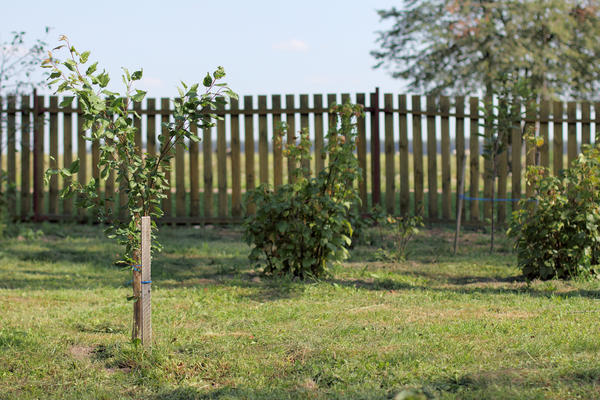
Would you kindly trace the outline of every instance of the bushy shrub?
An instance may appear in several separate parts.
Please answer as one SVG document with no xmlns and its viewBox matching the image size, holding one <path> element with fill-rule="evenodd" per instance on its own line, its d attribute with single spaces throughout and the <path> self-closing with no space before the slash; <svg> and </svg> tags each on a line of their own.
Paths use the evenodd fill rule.
<svg viewBox="0 0 600 400">
<path fill-rule="evenodd" d="M 354 153 L 357 134 L 354 119 L 363 113 L 361 106 L 346 104 L 332 107 L 330 111 L 336 116 L 337 124 L 327 133 L 327 145 L 322 156 L 328 158 L 327 167 L 318 173 L 317 177 L 309 178 L 309 170 L 300 166 L 309 159 L 311 146 L 308 131 L 304 130 L 300 134 L 299 143 L 287 142 L 284 154 L 297 167 L 292 173 L 292 182 L 273 189 L 265 183 L 247 194 L 245 201 L 246 206 L 251 204 L 256 210 L 255 214 L 247 216 L 244 225 L 246 242 L 253 246 L 249 256 L 250 260 L 264 263 L 264 273 L 276 275 L 289 275 L 302 278 L 323 276 L 326 272 L 328 264 L 341 261 L 347 257 L 353 231 L 349 216 L 350 208 L 360 201 L 354 184 L 360 176 L 360 169 Z M 282 129 L 275 133 L 274 143 L 281 143 L 286 131 Z"/>
<path fill-rule="evenodd" d="M 377 220 L 381 235 L 380 247 L 376 254 L 376 258 L 382 261 L 393 261 L 395 262 L 406 261 L 409 254 L 407 248 L 409 243 L 418 232 L 420 227 L 424 226 L 422 216 L 396 216 L 385 214 Z M 388 237 L 389 241 L 384 239 L 384 235 Z"/>
<path fill-rule="evenodd" d="M 600 147 L 587 147 L 572 164 L 557 177 L 550 176 L 545 168 L 529 168 L 527 180 L 536 189 L 535 202 L 522 203 L 520 209 L 514 213 L 509 234 L 516 239 L 515 247 L 518 254 L 518 263 L 527 279 L 548 279 L 557 278 L 564 279 L 576 276 L 595 274 L 594 266 L 600 261 Z"/>
</svg>

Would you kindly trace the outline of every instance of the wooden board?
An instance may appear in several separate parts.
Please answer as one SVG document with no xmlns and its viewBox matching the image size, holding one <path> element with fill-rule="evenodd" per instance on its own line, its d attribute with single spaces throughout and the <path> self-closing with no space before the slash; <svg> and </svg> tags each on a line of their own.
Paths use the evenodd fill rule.
<svg viewBox="0 0 600 400">
<path fill-rule="evenodd" d="M 388 214 L 395 214 L 395 182 L 394 137 L 393 104 L 393 96 L 390 92 L 384 95 L 384 127 L 385 137 L 384 141 L 385 161 L 385 180 L 386 184 L 385 195 L 385 206 Z"/>
<path fill-rule="evenodd" d="M 281 124 L 281 95 L 273 95 L 272 98 L 273 122 L 272 120 L 273 135 L 275 139 L 273 143 L 273 180 L 275 188 L 283 183 L 283 165 L 282 146 L 282 142 L 279 138 L 278 133 L 280 132 Z"/>
<path fill-rule="evenodd" d="M 255 168 L 254 164 L 255 160 L 255 142 L 254 137 L 253 114 L 253 100 L 252 96 L 244 96 L 244 109 L 245 113 L 244 118 L 245 142 L 244 146 L 245 152 L 245 164 L 246 186 L 246 192 L 255 189 Z M 254 214 L 255 210 L 255 206 L 252 204 L 247 204 L 247 214 Z"/>
<path fill-rule="evenodd" d="M 162 201 L 162 209 L 166 218 L 172 216 L 172 205 L 171 176 L 171 162 L 169 162 L 164 164 L 167 168 L 165 172 L 165 176 L 167 188 L 166 191 L 166 197 Z M 170 99 L 166 98 L 161 98 L 161 135 L 166 136 L 168 135 L 168 129 L 162 124 L 169 123 L 169 117 L 167 113 L 170 108 Z M 163 149 L 165 144 L 163 142 Z"/>
<path fill-rule="evenodd" d="M 578 151 L 577 134 L 577 125 L 575 121 L 577 117 L 576 113 L 577 111 L 577 103 L 573 101 L 569 101 L 567 104 L 568 131 L 568 163 L 570 167 L 572 161 L 576 159 Z"/>
<path fill-rule="evenodd" d="M 208 218 L 213 216 L 213 177 L 212 154 L 213 152 L 212 129 L 203 129 L 203 139 L 202 143 L 203 149 L 203 167 L 204 211 L 204 217 Z"/>
<path fill-rule="evenodd" d="M 469 145 L 470 157 L 470 188 L 469 193 L 471 198 L 479 198 L 479 187 L 480 171 L 479 138 L 478 134 L 479 130 L 479 99 L 476 97 L 470 97 L 470 141 Z M 479 200 L 470 200 L 470 221 L 477 222 L 480 220 Z"/>
<path fill-rule="evenodd" d="M 555 176 L 558 176 L 560 172 L 563 168 L 563 160 L 564 148 L 563 139 L 564 135 L 563 128 L 563 120 L 564 104 L 559 101 L 553 101 L 553 131 L 554 135 L 553 146 L 553 172 Z"/>
<path fill-rule="evenodd" d="M 72 135 L 72 109 L 70 105 L 68 108 L 64 110 L 63 119 L 63 168 L 69 168 L 73 160 Z M 63 198 L 63 214 L 71 217 L 73 208 L 72 197 Z M 71 181 L 71 177 L 63 178 L 63 188 L 69 186 Z"/>
<path fill-rule="evenodd" d="M 195 217 L 199 216 L 200 212 L 200 193 L 199 162 L 199 143 L 192 140 L 191 139 L 188 145 L 189 153 L 189 164 L 190 196 L 190 216 Z M 197 126 L 193 128 L 192 134 L 199 136 L 198 128 Z"/>
<path fill-rule="evenodd" d="M 294 143 L 296 135 L 295 116 L 294 95 L 287 94 L 286 97 L 286 118 L 287 130 L 287 143 Z M 288 158 L 287 160 L 288 180 L 289 184 L 294 182 L 293 172 L 297 167 L 293 161 Z"/>
<path fill-rule="evenodd" d="M 411 101 L 412 108 L 413 148 L 414 200 L 414 215 L 424 215 L 424 185 L 423 162 L 422 124 L 421 103 L 421 97 L 413 94 Z"/>
<path fill-rule="evenodd" d="M 410 203 L 409 178 L 409 148 L 408 135 L 407 112 L 407 98 L 405 94 L 398 95 L 399 113 L 398 112 L 399 120 L 399 163 L 400 185 L 400 212 L 403 216 L 408 215 Z"/>
<path fill-rule="evenodd" d="M 58 96 L 50 96 L 49 131 L 50 162 L 49 163 L 51 169 L 58 169 L 58 112 Z M 58 175 L 52 175 L 49 182 L 49 213 L 54 214 L 58 214 Z M 10 123 L 10 115 L 9 113 L 8 142 L 9 183 L 11 180 L 10 176 L 11 154 L 11 142 L 14 149 L 14 129 L 11 128 Z M 12 130 L 13 137 L 11 141 L 11 132 Z M 10 106 L 10 96 L 9 98 L 9 108 Z"/>
<path fill-rule="evenodd" d="M 447 221 L 451 219 L 452 200 L 451 199 L 451 168 L 450 145 L 449 123 L 449 119 L 448 115 L 450 110 L 450 105 L 449 98 L 443 95 L 440 99 L 441 127 L 441 161 L 442 183 L 442 218 Z"/>
<path fill-rule="evenodd" d="M 461 203 L 459 197 L 463 194 L 458 190 L 462 177 L 466 177 L 466 171 L 463 171 L 463 166 L 466 170 L 465 137 L 465 121 L 464 117 L 465 103 L 465 99 L 462 95 L 455 98 L 455 113 L 456 117 L 455 122 L 455 136 L 456 158 L 456 188 L 457 188 L 455 204 L 456 204 L 456 214 L 458 217 L 458 207 Z M 463 200 L 463 210 L 461 210 L 462 215 L 465 215 L 464 205 L 465 203 Z M 466 179 L 463 179 L 463 190 L 465 182 Z"/>
<path fill-rule="evenodd" d="M 21 106 L 22 110 L 21 115 L 21 218 L 24 220 L 28 219 L 31 212 L 31 170 L 30 166 L 31 160 L 30 152 L 31 146 L 31 140 L 32 116 L 30 104 L 31 96 L 21 96 Z"/>
<path fill-rule="evenodd" d="M 80 104 L 78 104 L 77 125 L 77 156 L 80 161 L 79 170 L 77 176 L 77 180 L 82 184 L 86 184 L 88 179 L 87 159 L 88 155 L 87 148 L 86 133 L 84 129 L 84 120 Z M 86 217 L 86 212 L 83 208 L 79 208 L 78 216 L 80 220 L 84 220 Z"/>
<path fill-rule="evenodd" d="M 152 281 L 151 272 L 151 221 L 149 216 L 144 216 L 141 220 L 141 307 L 141 337 L 142 345 L 147 347 L 152 344 L 151 299 L 151 285 Z"/>
<path fill-rule="evenodd" d="M 540 150 L 540 165 L 547 168 L 549 167 L 550 158 L 549 147 L 549 125 L 550 103 L 546 100 L 542 100 L 540 103 L 540 117 L 539 121 L 540 129 L 540 135 L 543 140 L 543 143 Z"/>
<path fill-rule="evenodd" d="M 300 127 L 302 131 L 307 130 L 308 132 L 309 124 L 309 119 L 308 114 L 309 102 L 308 95 L 302 94 L 300 97 L 300 108 L 303 110 L 300 115 Z M 306 158 L 301 160 L 302 167 L 305 171 L 305 176 L 310 176 L 310 159 Z"/>
<path fill-rule="evenodd" d="M 265 184 L 269 182 L 269 160 L 268 137 L 267 114 L 267 96 L 262 95 L 258 97 L 258 109 L 259 115 L 258 119 L 259 139 L 259 179 L 261 184 Z"/>
<path fill-rule="evenodd" d="M 437 149 L 436 126 L 436 119 L 435 114 L 437 110 L 436 100 L 434 96 L 427 96 L 427 143 L 428 185 L 428 219 L 434 221 L 439 219 L 438 204 L 438 192 L 437 169 Z"/>
<path fill-rule="evenodd" d="M 221 218 L 226 217 L 228 213 L 227 210 L 228 197 L 227 190 L 227 153 L 226 130 L 225 116 L 217 121 L 217 165 L 218 187 L 218 214 Z M 218 106 L 218 111 L 224 111 L 225 107 L 223 104 Z"/>
<path fill-rule="evenodd" d="M 230 107 L 231 111 L 231 162 L 232 184 L 232 217 L 240 217 L 242 214 L 241 199 L 241 165 L 240 156 L 239 107 L 239 103 L 237 99 L 231 99 L 231 103 Z"/>
</svg>

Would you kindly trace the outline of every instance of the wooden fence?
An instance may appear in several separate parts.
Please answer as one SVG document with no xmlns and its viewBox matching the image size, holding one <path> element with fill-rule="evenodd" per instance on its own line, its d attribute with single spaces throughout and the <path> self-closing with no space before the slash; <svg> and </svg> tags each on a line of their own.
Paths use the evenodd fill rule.
<svg viewBox="0 0 600 400">
<path fill-rule="evenodd" d="M 284 164 L 281 151 L 271 145 L 272 132 L 281 121 L 287 122 L 290 135 L 302 128 L 309 128 L 314 141 L 314 154 L 319 154 L 324 147 L 327 127 L 331 122 L 327 113 L 330 105 L 348 100 L 365 105 L 365 117 L 358 121 L 359 138 L 357 152 L 363 178 L 358 187 L 365 211 L 378 204 L 392 214 L 421 213 L 430 221 L 450 221 L 456 218 L 457 178 L 462 175 L 460 159 L 467 156 L 465 193 L 470 198 L 465 205 L 466 219 L 476 224 L 492 216 L 491 203 L 483 200 L 491 196 L 492 178 L 485 172 L 490 165 L 482 157 L 482 140 L 478 132 L 485 132 L 480 99 L 476 97 L 430 97 L 374 93 L 311 95 L 246 96 L 217 111 L 223 117 L 212 130 L 201 132 L 202 143 L 177 146 L 169 178 L 171 189 L 163 203 L 164 222 L 185 223 L 235 223 L 241 220 L 244 191 L 266 181 L 277 186 L 287 181 L 290 164 Z M 0 116 L 3 122 L 0 131 L 0 164 L 7 173 L 7 182 L 2 186 L 7 195 L 9 215 L 21 220 L 89 220 L 88 212 L 75 209 L 72 200 L 59 198 L 59 192 L 64 183 L 56 177 L 51 178 L 48 186 L 44 185 L 43 172 L 50 167 L 68 166 L 75 157 L 82 159 L 77 179 L 85 181 L 91 176 L 98 177 L 98 144 L 86 144 L 77 108 L 60 108 L 57 96 L 23 96 L 0 99 Z M 544 102 L 529 109 L 523 124 L 533 124 L 537 135 L 546 139 L 539 154 L 539 162 L 557 173 L 576 157 L 582 144 L 591 143 L 600 121 L 600 102 Z M 519 130 L 515 130 L 509 144 L 510 151 L 501 156 L 498 177 L 495 181 L 497 197 L 506 200 L 497 203 L 495 210 L 500 223 L 505 222 L 520 198 L 530 195 L 530 188 L 524 188 L 524 169 L 536 159 L 524 144 Z M 161 123 L 171 117 L 170 99 L 149 99 L 133 108 L 143 117 L 135 123 L 138 128 L 136 142 L 143 151 L 155 152 Z M 112 175 L 101 188 L 101 195 L 113 201 L 109 205 L 117 210 L 122 201 Z M 313 172 L 324 168 L 327 160 L 315 155 L 311 165 Z"/>
</svg>

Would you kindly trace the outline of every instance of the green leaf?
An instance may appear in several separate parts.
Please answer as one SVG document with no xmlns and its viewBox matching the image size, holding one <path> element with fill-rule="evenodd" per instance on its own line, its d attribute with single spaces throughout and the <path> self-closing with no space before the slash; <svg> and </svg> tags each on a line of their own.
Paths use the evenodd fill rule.
<svg viewBox="0 0 600 400">
<path fill-rule="evenodd" d="M 81 64 L 85 64 L 87 61 L 89 57 L 90 53 L 90 51 L 84 51 L 80 56 L 80 62 Z"/>
<path fill-rule="evenodd" d="M 203 85 L 206 87 L 210 87 L 212 85 L 213 81 L 212 77 L 207 72 L 207 74 L 203 80 Z"/>
<path fill-rule="evenodd" d="M 86 70 L 86 75 L 89 76 L 93 74 L 96 71 L 98 62 L 96 62 L 94 63 L 88 67 L 87 72 Z"/>
<path fill-rule="evenodd" d="M 143 74 L 143 70 L 139 70 L 137 71 L 136 71 L 131 75 L 131 79 L 135 81 L 141 79 Z"/>
<path fill-rule="evenodd" d="M 74 96 L 65 96 L 63 100 L 60 102 L 59 107 L 63 108 L 67 107 L 71 107 Z"/>
</svg>

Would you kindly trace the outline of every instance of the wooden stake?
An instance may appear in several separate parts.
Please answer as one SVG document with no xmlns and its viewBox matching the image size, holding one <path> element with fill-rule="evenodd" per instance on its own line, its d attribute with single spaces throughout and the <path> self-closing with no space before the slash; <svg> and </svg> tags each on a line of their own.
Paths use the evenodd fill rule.
<svg viewBox="0 0 600 400">
<path fill-rule="evenodd" d="M 134 324 L 132 334 L 132 340 L 140 339 L 143 346 L 150 346 L 152 341 L 151 310 L 151 220 L 149 216 L 145 216 L 141 218 L 141 244 L 137 259 L 141 261 L 139 265 L 134 266 L 133 273 L 133 293 L 136 299 L 134 303 Z"/>
</svg>

